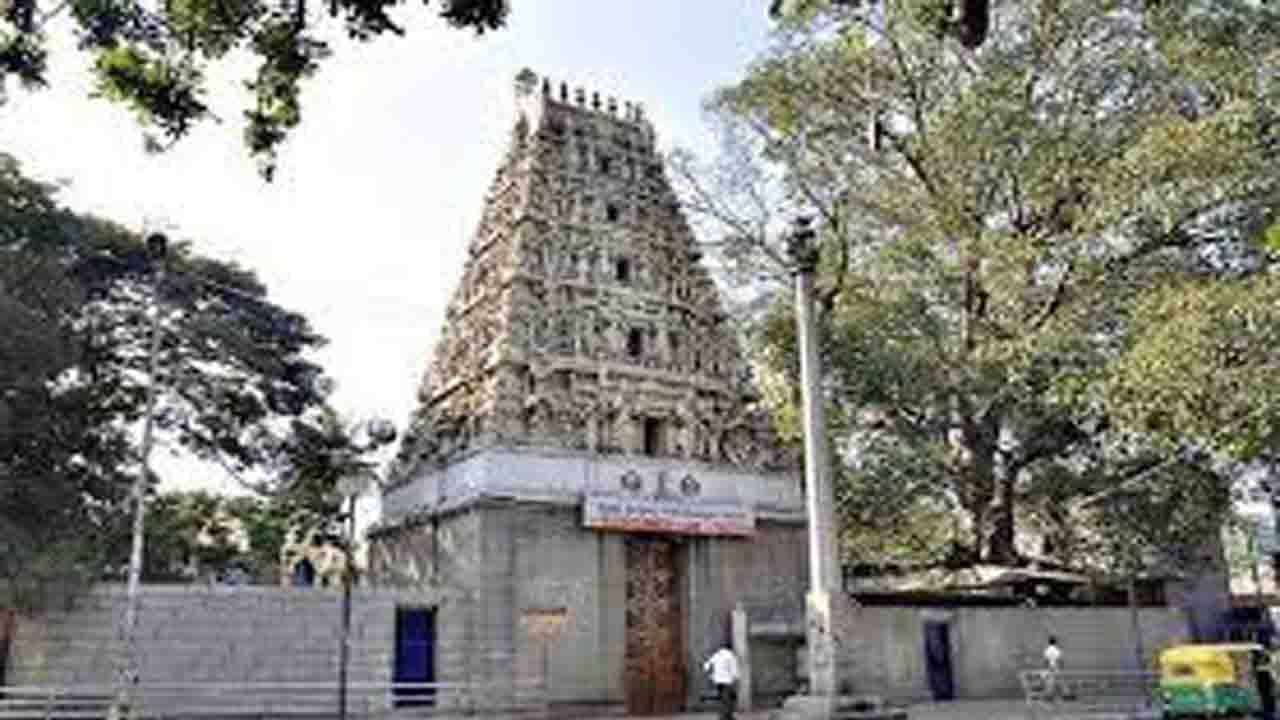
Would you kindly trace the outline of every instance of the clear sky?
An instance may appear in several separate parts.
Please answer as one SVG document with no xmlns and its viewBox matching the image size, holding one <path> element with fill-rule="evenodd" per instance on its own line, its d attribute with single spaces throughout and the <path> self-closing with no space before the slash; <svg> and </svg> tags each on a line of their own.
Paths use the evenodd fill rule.
<svg viewBox="0 0 1280 720">
<path fill-rule="evenodd" d="M 15 90 L 0 111 L 0 149 L 19 157 L 29 174 L 72 183 L 61 197 L 73 207 L 135 226 L 165 222 L 171 235 L 190 238 L 201 253 L 237 261 L 259 273 L 278 302 L 305 313 L 330 342 L 319 358 L 338 383 L 335 405 L 355 417 L 378 415 L 403 425 L 462 264 L 463 254 L 514 121 L 513 78 L 522 67 L 626 101 L 642 102 L 666 149 L 685 147 L 706 155 L 714 152 L 714 134 L 700 110 L 707 93 L 737 78 L 767 43 L 767 0 L 513 0 L 508 28 L 482 36 L 450 29 L 412 0 L 403 10 L 408 35 L 355 46 L 342 44 L 304 93 L 304 124 L 292 135 L 274 184 L 261 182 L 241 143 L 239 82 L 251 66 L 237 65 L 215 84 L 214 101 L 223 123 L 210 124 L 161 157 L 144 154 L 139 129 L 124 110 L 87 97 L 90 88 L 85 59 L 62 41 L 52 57 L 52 88 L 33 94 Z M 182 465 L 169 466 L 170 485 L 219 487 L 219 471 Z"/>
</svg>

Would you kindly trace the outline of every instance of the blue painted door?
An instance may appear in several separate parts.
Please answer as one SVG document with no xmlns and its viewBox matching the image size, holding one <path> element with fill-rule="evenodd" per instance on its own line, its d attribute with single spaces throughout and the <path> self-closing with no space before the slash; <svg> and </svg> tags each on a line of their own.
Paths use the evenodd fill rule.
<svg viewBox="0 0 1280 720">
<path fill-rule="evenodd" d="M 396 608 L 396 647 L 393 683 L 435 683 L 434 653 L 435 610 L 427 608 Z M 434 702 L 435 688 L 395 687 L 394 692 L 395 706 L 428 705 Z"/>
</svg>

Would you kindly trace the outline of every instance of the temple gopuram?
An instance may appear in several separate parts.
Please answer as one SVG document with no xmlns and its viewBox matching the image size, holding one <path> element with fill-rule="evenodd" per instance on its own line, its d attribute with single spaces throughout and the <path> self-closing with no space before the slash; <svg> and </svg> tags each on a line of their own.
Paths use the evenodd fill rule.
<svg viewBox="0 0 1280 720">
<path fill-rule="evenodd" d="M 509 146 L 488 194 L 468 255 L 383 499 L 383 518 L 371 533 L 370 575 L 377 584 L 451 587 L 455 600 L 415 611 L 409 644 L 429 646 L 427 659 L 397 673 L 399 681 L 496 682 L 545 681 L 557 703 L 612 706 L 634 713 L 667 713 L 695 707 L 708 688 L 700 663 L 729 636 L 733 608 L 764 618 L 802 618 L 806 578 L 804 510 L 797 453 L 780 448 L 740 347 L 736 322 L 726 312 L 655 147 L 655 133 L 641 106 L 545 79 L 526 69 L 515 78 L 516 113 Z M 755 688 L 794 680 L 798 636 L 752 638 Z"/>
</svg>

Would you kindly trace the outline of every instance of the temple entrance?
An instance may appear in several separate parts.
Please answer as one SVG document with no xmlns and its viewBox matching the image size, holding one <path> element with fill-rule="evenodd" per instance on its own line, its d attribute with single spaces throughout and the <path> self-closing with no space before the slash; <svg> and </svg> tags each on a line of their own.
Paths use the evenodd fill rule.
<svg viewBox="0 0 1280 720">
<path fill-rule="evenodd" d="M 684 707 L 685 689 L 684 646 L 682 632 L 683 622 L 680 600 L 680 586 L 675 543 L 665 537 L 636 535 L 626 537 L 627 578 L 626 585 L 626 626 L 625 685 L 628 714 L 656 715 L 680 712 Z"/>
</svg>

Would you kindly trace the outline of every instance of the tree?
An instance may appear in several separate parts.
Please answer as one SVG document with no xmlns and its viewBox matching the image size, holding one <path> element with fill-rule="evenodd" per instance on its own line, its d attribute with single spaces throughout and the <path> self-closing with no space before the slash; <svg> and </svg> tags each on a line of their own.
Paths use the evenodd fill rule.
<svg viewBox="0 0 1280 720">
<path fill-rule="evenodd" d="M 917 0 L 907 3 L 897 3 L 901 11 L 910 13 L 923 22 L 926 27 L 931 28 L 936 38 L 952 37 L 964 47 L 974 49 L 980 47 L 986 39 L 990 27 L 991 15 L 990 0 Z M 853 7 L 873 10 L 882 0 L 796 0 L 788 5 L 787 0 L 771 0 L 769 14 L 774 19 L 819 11 L 825 7 L 836 6 Z"/>
<path fill-rule="evenodd" d="M 157 493 L 148 503 L 143 578 L 144 582 L 185 582 L 204 577 L 228 578 L 240 573 L 246 581 L 267 584 L 279 583 L 281 554 L 297 524 L 297 513 L 289 497 L 271 498 L 249 495 L 223 496 L 202 491 Z M 115 559 L 114 566 L 123 567 L 127 562 L 127 552 L 123 552 Z"/>
<path fill-rule="evenodd" d="M 355 569 L 354 557 L 356 540 L 343 525 L 354 520 L 350 514 L 355 509 L 347 506 L 341 490 L 342 479 L 360 477 L 375 482 L 377 478 L 378 455 L 395 441 L 397 434 L 395 427 L 385 420 L 378 419 L 359 422 L 344 422 L 340 414 L 327 406 L 292 422 L 288 442 L 289 468 L 279 476 L 278 495 L 289 497 L 293 537 L 301 541 L 332 545 L 343 551 L 345 582 L 353 582 Z"/>
<path fill-rule="evenodd" d="M 860 484 L 883 489 L 909 469 L 911 501 L 949 508 L 958 518 L 950 535 L 954 560 L 1003 562 L 1043 551 L 1077 561 L 1078 533 L 1109 531 L 1108 523 L 1143 521 L 1143 534 L 1157 527 L 1157 514 L 1098 514 L 1134 490 L 1221 518 L 1226 493 L 1187 493 L 1209 473 L 1220 487 L 1233 479 L 1213 457 L 1247 458 L 1273 445 L 1277 406 L 1257 383 L 1273 373 L 1277 278 L 1265 242 L 1278 202 L 1274 155 L 1277 78 L 1270 68 L 1280 40 L 1280 14 L 1252 3 L 1043 0 L 990 7 L 995 32 L 973 49 L 938 30 L 919 2 L 901 0 L 873 12 L 860 3 L 802 2 L 778 24 L 775 48 L 710 103 L 725 127 L 726 151 L 713 169 L 677 162 L 687 206 L 718 234 L 726 269 L 748 281 L 785 279 L 779 216 L 814 213 L 822 224 L 819 311 L 833 444 L 846 457 L 864 412 L 874 409 L 886 441 L 861 449 Z M 789 292 L 774 289 L 773 307 L 757 317 L 761 364 L 794 388 L 794 332 Z"/>
<path fill-rule="evenodd" d="M 275 170 L 279 146 L 301 121 L 301 86 L 331 54 L 330 43 L 322 39 L 326 31 L 339 30 L 356 41 L 371 41 L 387 33 L 402 36 L 405 32 L 392 17 L 395 0 L 333 0 L 319 4 L 299 0 L 265 3 L 254 0 L 185 0 L 156 6 L 132 0 L 71 0 L 43 5 L 37 0 L 10 0 L 0 8 L 0 90 L 11 75 L 29 90 L 46 86 L 46 34 L 50 20 L 69 11 L 80 49 L 93 57 L 96 93 L 131 109 L 145 126 L 157 129 L 164 138 L 148 140 L 155 150 L 183 138 L 196 124 L 218 116 L 205 99 L 205 81 L 210 68 L 243 53 L 253 57 L 258 64 L 254 78 L 246 83 L 253 96 L 253 106 L 245 110 L 245 143 L 251 155 L 260 161 L 263 176 L 270 180 Z M 504 25 L 508 9 L 506 0 L 442 0 L 440 15 L 452 27 L 473 29 L 478 35 Z"/>
<path fill-rule="evenodd" d="M 122 468 L 128 464 L 129 448 L 123 428 L 111 425 L 110 414 L 94 401 L 99 391 L 88 384 L 72 382 L 69 372 L 80 358 L 80 343 L 71 318 L 83 294 L 57 258 L 31 248 L 67 228 L 66 219 L 53 201 L 51 188 L 24 177 L 10 158 L 0 155 L 0 326 L 6 329 L 0 336 L 0 606 L 26 610 L 62 602 L 78 587 L 95 579 L 107 561 L 107 549 L 125 525 L 121 510 L 126 495 Z"/>
<path fill-rule="evenodd" d="M 289 502 L 274 498 L 265 498 L 254 496 L 239 496 L 225 500 L 226 512 L 240 525 L 248 544 L 246 563 L 251 577 L 258 583 L 274 583 L 279 580 L 281 571 L 281 556 L 294 525 L 294 514 Z"/>
<path fill-rule="evenodd" d="M 205 492 L 159 493 L 148 503 L 143 571 L 143 582 L 178 582 L 194 580 L 199 574 L 221 575 L 243 562 L 241 545 L 225 511 L 224 498 Z M 127 556 L 122 558 L 121 566 L 127 565 Z"/>
<path fill-rule="evenodd" d="M 269 494 L 280 490 L 279 474 L 291 466 L 290 424 L 323 404 L 326 391 L 321 369 L 305 355 L 322 342 L 303 316 L 272 303 L 251 271 L 199 256 L 181 243 L 173 249 L 163 276 L 156 276 L 139 237 L 109 222 L 72 212 L 56 203 L 54 189 L 26 178 L 14 160 L 0 155 L 0 320 L 16 330 L 0 340 L 0 496 L 0 544 L 0 601 L 30 610 L 49 605 L 55 594 L 101 577 L 112 561 L 127 555 L 128 487 L 141 470 L 131 433 L 145 413 L 147 386 L 158 387 L 156 426 L 162 447 L 185 450 Z M 158 312 L 161 338 L 156 377 L 149 376 L 150 313 Z"/>
</svg>

